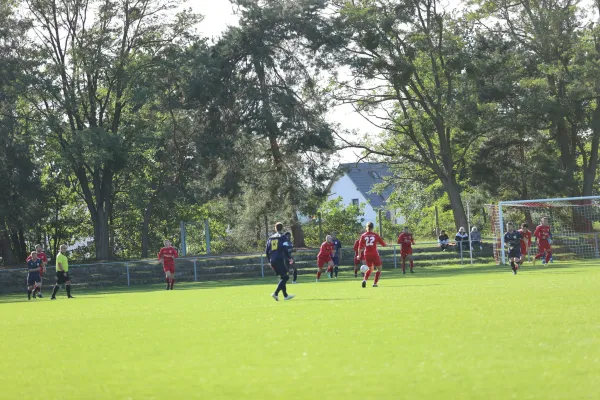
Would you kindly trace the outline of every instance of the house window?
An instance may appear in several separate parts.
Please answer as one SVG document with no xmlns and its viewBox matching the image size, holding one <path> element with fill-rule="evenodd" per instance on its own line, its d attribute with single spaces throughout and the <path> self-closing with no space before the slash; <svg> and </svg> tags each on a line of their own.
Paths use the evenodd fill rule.
<svg viewBox="0 0 600 400">
<path fill-rule="evenodd" d="M 385 216 L 388 221 L 391 221 L 392 217 L 391 213 L 390 211 L 386 211 L 386 215 Z"/>
<path fill-rule="evenodd" d="M 359 204 L 359 199 L 352 199 L 352 205 L 357 206 L 358 208 Z"/>
</svg>

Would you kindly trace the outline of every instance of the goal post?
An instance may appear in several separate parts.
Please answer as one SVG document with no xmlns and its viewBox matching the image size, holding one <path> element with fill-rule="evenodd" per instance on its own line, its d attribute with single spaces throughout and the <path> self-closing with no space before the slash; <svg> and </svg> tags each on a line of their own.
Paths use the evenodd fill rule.
<svg viewBox="0 0 600 400">
<path fill-rule="evenodd" d="M 507 201 L 503 201 L 496 204 L 488 204 L 487 206 L 490 217 L 491 229 L 494 240 L 494 256 L 497 264 L 506 264 L 506 251 L 504 241 L 506 223 L 512 222 L 518 230 L 522 223 L 528 223 L 529 229 L 533 232 L 543 216 L 548 218 L 551 231 L 554 253 L 564 254 L 571 258 L 591 259 L 600 257 L 599 243 L 600 239 L 600 196 L 542 199 Z M 535 240 L 528 255 L 532 256 L 537 249 Z"/>
</svg>

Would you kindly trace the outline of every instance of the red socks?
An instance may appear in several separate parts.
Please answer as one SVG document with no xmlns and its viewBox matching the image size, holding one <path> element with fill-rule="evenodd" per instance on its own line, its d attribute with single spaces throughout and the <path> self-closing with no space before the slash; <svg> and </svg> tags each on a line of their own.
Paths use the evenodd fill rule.
<svg viewBox="0 0 600 400">
<path fill-rule="evenodd" d="M 366 273 L 364 277 L 365 282 L 366 281 L 368 280 L 370 275 L 371 275 L 372 270 L 369 269 Z"/>
<path fill-rule="evenodd" d="M 412 270 L 414 266 L 413 261 L 412 259 L 410 262 L 410 269 Z"/>
<path fill-rule="evenodd" d="M 405 272 L 405 263 L 403 260 L 402 265 L 402 272 Z"/>
<path fill-rule="evenodd" d="M 547 253 L 546 251 L 546 259 L 545 257 L 546 264 L 548 264 L 552 255 L 552 253 L 548 251 Z"/>
<path fill-rule="evenodd" d="M 377 271 L 375 275 L 374 284 L 377 284 L 381 274 L 381 271 Z"/>
<path fill-rule="evenodd" d="M 171 278 L 170 288 L 173 289 L 174 283 L 175 282 L 174 278 Z"/>
<path fill-rule="evenodd" d="M 317 274 L 317 279 L 320 279 L 321 273 L 321 271 L 318 271 Z"/>
</svg>

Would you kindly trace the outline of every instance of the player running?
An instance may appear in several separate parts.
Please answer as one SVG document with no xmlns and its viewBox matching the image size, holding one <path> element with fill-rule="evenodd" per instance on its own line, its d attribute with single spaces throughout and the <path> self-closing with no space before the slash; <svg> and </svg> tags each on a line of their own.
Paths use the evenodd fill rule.
<svg viewBox="0 0 600 400">
<path fill-rule="evenodd" d="M 36 297 L 36 289 L 37 285 L 41 282 L 41 272 L 43 268 L 43 263 L 41 259 L 37 258 L 37 252 L 33 251 L 27 260 L 27 265 L 28 271 L 27 282 L 28 300 L 31 300 L 32 294 L 35 299 Z"/>
<path fill-rule="evenodd" d="M 521 245 L 523 238 L 520 232 L 515 230 L 513 223 L 507 223 L 507 231 L 504 237 L 505 244 L 509 247 L 509 252 L 508 257 L 511 264 L 511 267 L 514 275 L 516 275 L 519 268 L 519 264 L 521 260 Z"/>
<path fill-rule="evenodd" d="M 328 264 L 327 272 L 330 272 L 333 268 L 334 264 L 332 259 L 334 252 L 334 248 L 332 242 L 332 237 L 329 235 L 326 236 L 326 241 L 321 244 L 320 250 L 317 257 L 317 264 L 318 270 L 317 275 L 316 282 L 320 282 L 320 277 L 323 271 L 323 267 Z"/>
<path fill-rule="evenodd" d="M 360 236 L 355 242 L 353 247 L 354 253 L 354 274 L 356 279 L 357 275 L 357 274 L 361 264 L 364 260 L 364 251 L 359 251 L 360 243 Z"/>
<path fill-rule="evenodd" d="M 408 227 L 404 227 L 403 231 L 398 238 L 397 243 L 401 245 L 402 271 L 404 275 L 406 273 L 405 268 L 406 263 L 406 259 L 408 259 L 410 263 L 410 273 L 414 273 L 413 266 L 413 252 L 412 245 L 415 244 L 413 236 Z"/>
<path fill-rule="evenodd" d="M 370 268 L 366 273 L 362 282 L 362 287 L 365 288 L 369 277 L 375 268 L 377 269 L 374 281 L 373 287 L 378 287 L 378 283 L 382 270 L 382 263 L 377 248 L 378 243 L 382 246 L 386 247 L 386 244 L 379 235 L 374 232 L 373 233 L 374 225 L 371 221 L 367 225 L 367 232 L 362 235 L 360 239 L 359 251 L 364 249 L 364 254 L 366 265 Z"/>
<path fill-rule="evenodd" d="M 265 252 L 272 268 L 280 278 L 278 285 L 275 292 L 271 295 L 277 302 L 279 299 L 279 292 L 282 292 L 285 300 L 290 300 L 296 296 L 292 294 L 288 295 L 286 284 L 289 279 L 288 273 L 288 269 L 286 265 L 286 260 L 292 266 L 294 262 L 289 251 L 289 247 L 284 243 L 288 240 L 287 236 L 282 233 L 283 229 L 283 224 L 279 221 L 275 226 L 276 233 L 270 236 L 267 241 Z"/>
<path fill-rule="evenodd" d="M 333 263 L 334 265 L 334 269 L 335 279 L 337 279 L 339 266 L 340 262 L 341 250 L 342 246 L 341 242 L 338 238 L 337 240 L 337 236 L 336 232 L 332 232 L 331 237 L 332 235 L 332 242 L 334 249 L 334 254 L 332 258 Z M 330 271 L 330 278 L 332 278 L 332 274 Z"/>
<path fill-rule="evenodd" d="M 523 222 L 519 231 L 523 237 L 521 244 L 521 257 L 520 264 L 521 266 L 526 259 L 532 244 L 532 232 L 528 228 L 528 224 Z"/>
<path fill-rule="evenodd" d="M 550 227 L 548 224 L 548 217 L 543 217 L 540 224 L 536 228 L 536 229 L 532 235 L 536 237 L 538 245 L 538 253 L 535 257 L 533 261 L 534 266 L 538 259 L 543 257 L 545 252 L 545 262 L 542 263 L 547 264 L 552 256 L 551 239 Z"/>
<path fill-rule="evenodd" d="M 158 259 L 162 263 L 165 274 L 165 278 L 167 283 L 166 290 L 173 290 L 174 283 L 175 265 L 175 259 L 178 258 L 178 253 L 176 249 L 171 246 L 171 242 L 168 240 L 164 240 L 164 247 L 159 251 L 158 255 Z"/>
<path fill-rule="evenodd" d="M 36 246 L 36 251 L 37 257 L 42 263 L 42 267 L 40 271 L 40 278 L 42 277 L 44 272 L 46 272 L 46 268 L 48 261 L 47 257 L 43 250 L 41 243 Z M 40 282 L 36 284 L 33 290 L 34 296 L 35 298 L 37 290 L 37 297 L 44 298 L 41 291 L 43 279 L 40 279 Z M 27 262 L 31 260 L 32 256 L 30 254 L 26 260 Z"/>
</svg>

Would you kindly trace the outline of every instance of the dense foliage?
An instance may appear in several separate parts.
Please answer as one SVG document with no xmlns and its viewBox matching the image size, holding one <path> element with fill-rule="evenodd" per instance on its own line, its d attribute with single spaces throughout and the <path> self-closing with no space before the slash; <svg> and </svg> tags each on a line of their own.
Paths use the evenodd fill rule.
<svg viewBox="0 0 600 400">
<path fill-rule="evenodd" d="M 320 239 L 316 218 L 304 223 L 306 217 L 321 214 L 323 232 L 337 231 L 347 243 L 361 230 L 360 209 L 326 201 L 327 182 L 334 176 L 336 150 L 350 147 L 361 150 L 365 160 L 388 162 L 394 176 L 385 183 L 397 187 L 387 207 L 398 211 L 417 235 L 432 236 L 438 227 L 451 231 L 467 224 L 466 201 L 471 207 L 471 222 L 486 231 L 485 204 L 503 199 L 598 195 L 598 164 L 600 140 L 600 50 L 599 3 L 486 0 L 458 4 L 453 11 L 437 0 L 231 0 L 240 20 L 212 43 L 195 32 L 203 17 L 181 7 L 181 0 L 11 0 L 0 3 L 0 255 L 8 264 L 23 260 L 31 246 L 40 242 L 54 255 L 60 243 L 79 244 L 76 257 L 97 259 L 151 257 L 166 237 L 178 243 L 180 220 L 188 221 L 191 253 L 203 252 L 204 219 L 210 219 L 213 252 L 251 251 L 262 247 L 272 224 L 281 219 L 293 233 L 296 246 L 317 245 Z M 351 128 L 329 124 L 326 114 L 340 104 L 349 104 L 374 126 L 367 137 L 356 137 Z M 392 241 L 400 227 L 381 220 L 385 237 Z"/>
</svg>

